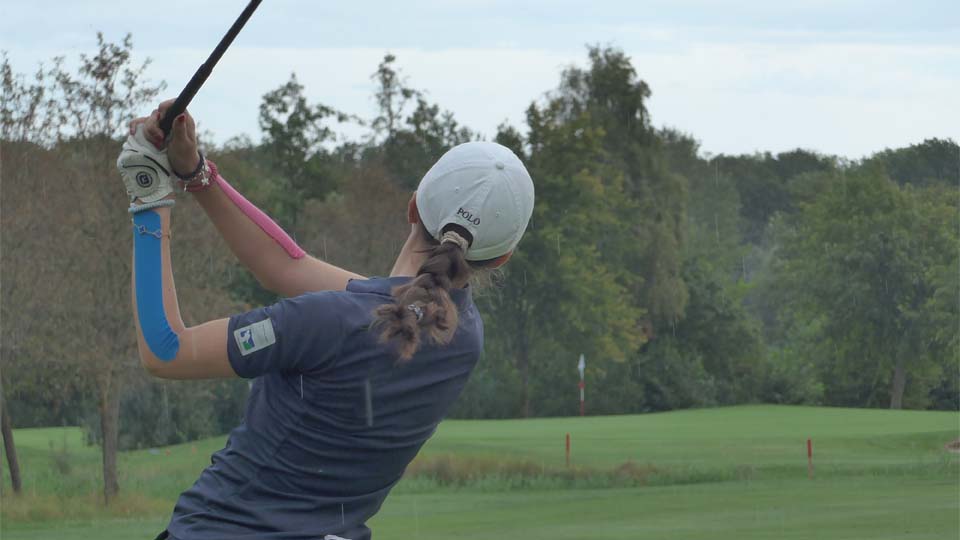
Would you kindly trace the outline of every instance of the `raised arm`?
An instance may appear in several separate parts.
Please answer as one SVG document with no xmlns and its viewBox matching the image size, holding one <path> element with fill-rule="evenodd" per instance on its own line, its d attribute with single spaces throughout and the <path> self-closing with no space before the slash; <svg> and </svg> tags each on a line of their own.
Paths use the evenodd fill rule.
<svg viewBox="0 0 960 540">
<path fill-rule="evenodd" d="M 117 164 L 129 195 L 133 238 L 132 301 L 138 348 L 142 364 L 154 376 L 173 379 L 196 379 L 237 376 L 254 377 L 267 372 L 299 370 L 309 361 L 314 365 L 322 358 L 314 352 L 318 347 L 302 346 L 312 340 L 323 339 L 335 343 L 340 326 L 337 311 L 323 301 L 336 295 L 306 295 L 232 317 L 214 320 L 188 328 L 182 320 L 172 269 L 170 238 L 171 207 L 175 205 L 173 167 L 167 149 L 159 149 L 146 139 L 147 128 L 156 122 L 152 119 L 140 119 L 133 126 L 133 133 L 124 144 Z M 178 117 L 173 124 L 171 143 L 186 138 L 186 118 Z M 314 326 L 325 321 L 323 333 Z M 336 350 L 328 347 L 327 357 Z"/>
<path fill-rule="evenodd" d="M 124 144 L 117 165 L 130 196 L 133 240 L 132 299 L 138 346 L 143 365 L 154 375 L 167 378 L 199 378 L 235 376 L 227 355 L 227 319 L 214 320 L 188 329 L 181 317 L 173 279 L 170 252 L 170 209 L 174 204 L 174 192 L 167 152 L 153 147 L 144 136 L 145 125 L 134 125 L 134 132 Z M 175 136 L 183 136 L 185 129 L 183 119 L 178 119 L 174 129 Z"/>
<path fill-rule="evenodd" d="M 183 120 L 187 135 L 182 139 L 171 139 L 168 152 L 171 165 L 179 177 L 190 176 L 193 180 L 187 180 L 187 186 L 241 263 L 248 268 L 265 288 L 280 295 L 290 297 L 321 290 L 343 290 L 349 280 L 361 276 L 317 259 L 305 253 L 279 225 L 226 182 L 214 165 L 205 169 L 197 148 L 194 120 L 187 113 Z M 152 118 L 147 124 L 146 136 L 156 141 L 163 139 L 158 127 L 154 128 Z M 155 116 L 159 118 L 172 103 L 172 99 L 161 104 Z"/>
<path fill-rule="evenodd" d="M 169 242 L 170 207 L 161 207 L 134 213 L 133 218 L 134 245 L 132 283 L 132 303 L 141 363 L 150 373 L 158 377 L 176 379 L 198 379 L 236 376 L 227 356 L 228 319 L 218 319 L 193 327 L 186 327 L 181 316 L 173 277 Z"/>
<path fill-rule="evenodd" d="M 281 227 L 227 183 L 213 165 L 211 169 L 212 177 L 209 189 L 193 192 L 196 199 L 241 263 L 251 271 L 263 287 L 282 296 L 293 297 L 309 292 L 345 289 L 348 281 L 361 276 L 315 258 L 305 253 Z"/>
</svg>

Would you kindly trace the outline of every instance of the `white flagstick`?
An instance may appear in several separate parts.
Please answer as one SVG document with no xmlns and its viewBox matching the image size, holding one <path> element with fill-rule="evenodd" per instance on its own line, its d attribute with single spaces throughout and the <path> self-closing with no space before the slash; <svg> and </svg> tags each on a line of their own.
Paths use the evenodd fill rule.
<svg viewBox="0 0 960 540">
<path fill-rule="evenodd" d="M 582 353 L 579 358 L 578 367 L 580 378 L 579 386 L 580 394 L 580 416 L 585 416 L 585 379 L 584 375 L 585 367 L 585 358 Z"/>
</svg>

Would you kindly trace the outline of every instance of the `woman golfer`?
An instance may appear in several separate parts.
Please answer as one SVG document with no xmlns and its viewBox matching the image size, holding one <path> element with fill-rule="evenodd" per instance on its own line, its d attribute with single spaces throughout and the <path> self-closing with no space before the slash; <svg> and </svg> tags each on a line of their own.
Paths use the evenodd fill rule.
<svg viewBox="0 0 960 540">
<path fill-rule="evenodd" d="M 148 372 L 161 378 L 190 379 L 237 376 L 254 379 L 243 421 L 192 487 L 180 496 L 167 529 L 160 537 L 181 540 L 275 539 L 307 540 L 370 539 L 367 523 L 462 390 L 483 348 L 483 325 L 467 284 L 472 271 L 504 265 L 521 238 L 531 215 L 535 188 L 521 161 L 505 147 L 489 142 L 470 142 L 451 149 L 425 174 L 406 210 L 411 230 L 388 278 L 366 278 L 306 255 L 273 221 L 233 189 L 197 150 L 194 120 L 186 113 L 177 118 L 167 145 L 157 124 L 170 102 L 165 102 L 149 117 L 135 120 L 117 163 L 130 196 L 134 238 L 133 299 L 140 357 Z M 191 191 L 238 258 L 265 287 L 287 298 L 268 307 L 186 328 L 181 318 L 171 268 L 169 228 L 175 181 Z"/>
</svg>

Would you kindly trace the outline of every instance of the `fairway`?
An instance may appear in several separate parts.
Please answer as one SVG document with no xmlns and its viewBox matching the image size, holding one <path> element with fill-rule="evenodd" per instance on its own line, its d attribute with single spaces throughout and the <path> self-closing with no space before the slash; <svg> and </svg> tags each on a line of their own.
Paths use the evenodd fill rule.
<svg viewBox="0 0 960 540">
<path fill-rule="evenodd" d="M 505 536 L 535 539 L 622 538 L 728 539 L 800 538 L 940 539 L 958 537 L 958 456 L 944 451 L 944 444 L 958 436 L 958 413 L 763 406 L 749 406 L 628 416 L 491 421 L 446 421 L 412 468 L 421 472 L 402 481 L 371 525 L 377 539 L 489 538 Z M 121 461 L 123 500 L 111 511 L 96 506 L 98 450 L 83 446 L 79 430 L 17 430 L 26 494 L 19 502 L 4 492 L 3 539 L 42 539 L 95 537 L 99 539 L 151 538 L 163 525 L 178 492 L 188 487 L 222 442 L 221 438 L 167 448 L 123 453 Z M 438 469 L 423 466 L 439 460 L 468 470 L 480 463 L 521 463 L 529 465 L 445 483 L 437 479 Z M 604 487 L 627 462 L 646 472 L 634 479 L 634 487 Z M 573 469 L 582 468 L 582 477 L 565 478 L 564 434 L 571 433 Z M 71 462 L 69 473 L 60 475 L 53 458 L 66 443 Z M 806 438 L 814 441 L 815 477 L 807 478 Z"/>
<path fill-rule="evenodd" d="M 463 452 L 496 455 L 521 455 L 558 465 L 564 461 L 564 434 L 571 433 L 574 462 L 586 465 L 616 465 L 629 460 L 681 466 L 721 467 L 736 464 L 756 466 L 806 466 L 806 441 L 809 437 L 815 445 L 817 463 L 823 466 L 901 465 L 942 455 L 943 446 L 958 429 L 958 414 L 949 412 L 891 411 L 813 407 L 745 406 L 629 416 L 455 422 L 449 421 L 442 424 L 437 435 L 425 448 L 426 453 Z"/>
</svg>

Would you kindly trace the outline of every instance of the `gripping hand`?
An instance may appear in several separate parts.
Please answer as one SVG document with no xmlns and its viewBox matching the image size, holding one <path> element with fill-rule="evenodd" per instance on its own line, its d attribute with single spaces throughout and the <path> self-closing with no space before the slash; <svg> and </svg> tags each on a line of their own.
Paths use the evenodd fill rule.
<svg viewBox="0 0 960 540">
<path fill-rule="evenodd" d="M 139 200 L 144 203 L 150 203 L 159 201 L 174 192 L 171 167 L 168 160 L 166 149 L 158 149 L 146 139 L 144 132 L 145 127 L 142 123 L 137 125 L 135 133 L 129 136 L 123 145 L 117 164 L 131 201 Z"/>
</svg>

